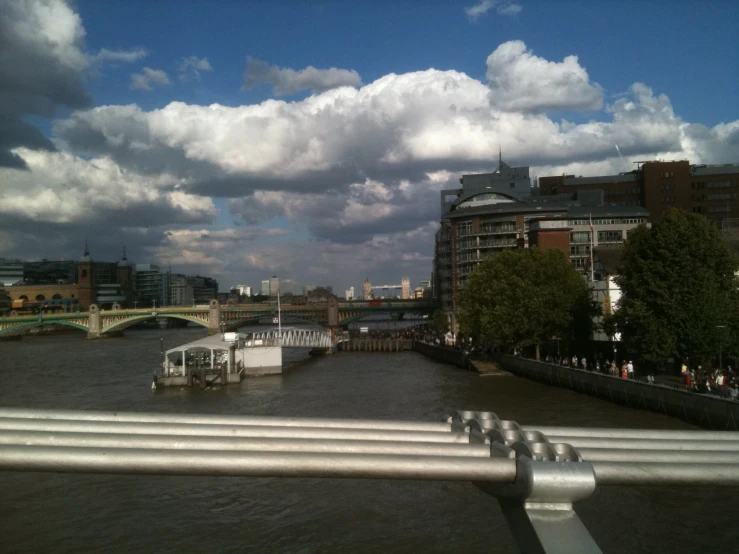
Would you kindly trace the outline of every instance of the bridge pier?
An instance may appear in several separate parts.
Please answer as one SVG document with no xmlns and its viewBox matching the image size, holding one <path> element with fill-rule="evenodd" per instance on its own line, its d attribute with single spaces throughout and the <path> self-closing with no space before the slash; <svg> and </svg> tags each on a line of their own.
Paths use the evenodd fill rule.
<svg viewBox="0 0 739 554">
<path fill-rule="evenodd" d="M 96 339 L 102 337 L 101 330 L 101 318 L 99 309 L 96 304 L 89 305 L 88 316 L 88 330 L 87 339 Z"/>
<path fill-rule="evenodd" d="M 220 304 L 217 299 L 212 299 L 209 304 L 208 332 L 209 335 L 219 334 L 220 330 L 221 318 L 221 313 Z"/>
</svg>

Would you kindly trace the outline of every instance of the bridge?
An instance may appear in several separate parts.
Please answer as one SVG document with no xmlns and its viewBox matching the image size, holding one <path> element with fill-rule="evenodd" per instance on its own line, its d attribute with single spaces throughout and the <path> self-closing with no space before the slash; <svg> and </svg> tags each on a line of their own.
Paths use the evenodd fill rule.
<svg viewBox="0 0 739 554">
<path fill-rule="evenodd" d="M 599 486 L 739 486 L 739 432 L 643 430 L 523 426 L 514 421 L 499 419 L 494 412 L 460 411 L 437 422 L 413 422 L 378 420 L 39 410 L 0 408 L 0 471 L 154 475 L 345 478 L 468 481 L 498 500 L 520 550 L 526 553 L 597 553 L 602 552 L 576 513 L 573 504 L 591 497 Z M 618 524 L 621 532 L 628 533 L 630 519 L 622 517 Z"/>
<path fill-rule="evenodd" d="M 256 323 L 261 319 L 278 317 L 277 304 L 247 304 L 222 307 L 215 299 L 207 306 L 179 307 L 162 307 L 147 309 L 100 310 L 96 305 L 91 305 L 88 312 L 51 314 L 45 313 L 29 316 L 13 316 L 0 318 L 0 338 L 23 334 L 36 327 L 53 324 L 71 327 L 86 332 L 89 338 L 96 338 L 119 335 L 128 327 L 153 318 L 170 318 L 188 321 L 208 328 L 211 334 L 224 330 L 233 330 L 245 325 Z M 400 317 L 406 314 L 430 314 L 438 307 L 434 301 L 412 300 L 365 301 L 339 302 L 334 299 L 327 302 L 301 305 L 282 304 L 280 315 L 284 318 L 293 318 L 333 328 L 340 327 L 368 316 L 386 313 Z"/>
</svg>

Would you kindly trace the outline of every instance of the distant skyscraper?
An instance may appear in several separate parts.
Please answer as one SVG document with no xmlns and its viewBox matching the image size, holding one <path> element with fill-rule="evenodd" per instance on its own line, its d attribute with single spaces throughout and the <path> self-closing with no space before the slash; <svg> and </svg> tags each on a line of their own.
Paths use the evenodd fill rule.
<svg viewBox="0 0 739 554">
<path fill-rule="evenodd" d="M 401 281 L 401 299 L 405 300 L 410 299 L 410 279 L 407 277 L 403 277 Z"/>
<path fill-rule="evenodd" d="M 368 277 L 363 284 L 363 298 L 364 300 L 368 300 L 372 298 L 372 285 Z"/>
<path fill-rule="evenodd" d="M 239 291 L 239 295 L 244 296 L 251 296 L 251 287 L 246 285 L 238 285 L 232 288 L 235 289 Z"/>
<path fill-rule="evenodd" d="M 280 281 L 279 288 L 281 295 L 292 295 L 294 291 L 294 281 L 289 279 L 285 279 Z"/>
<path fill-rule="evenodd" d="M 345 291 L 345 299 L 348 301 L 354 300 L 354 295 L 355 293 L 353 285 L 352 287 Z"/>
<path fill-rule="evenodd" d="M 303 288 L 303 295 L 306 296 L 312 291 L 316 289 L 316 286 L 314 285 L 304 285 Z"/>
<path fill-rule="evenodd" d="M 269 296 L 270 294 L 270 280 L 268 279 L 266 280 L 262 280 L 261 283 L 261 295 L 265 296 Z"/>
<path fill-rule="evenodd" d="M 279 291 L 279 280 L 276 275 L 272 275 L 274 276 L 269 280 L 269 294 L 271 297 L 275 297 L 278 295 Z"/>
</svg>

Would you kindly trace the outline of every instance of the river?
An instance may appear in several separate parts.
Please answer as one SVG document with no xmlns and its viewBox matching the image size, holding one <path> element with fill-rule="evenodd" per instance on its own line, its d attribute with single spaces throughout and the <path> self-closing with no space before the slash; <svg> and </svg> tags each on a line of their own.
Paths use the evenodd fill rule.
<svg viewBox="0 0 739 554">
<path fill-rule="evenodd" d="M 495 499 L 466 483 L 258 478 L 215 478 L 85 475 L 1 472 L 0 547 L 1 552 L 255 552 L 266 553 L 413 552 L 507 553 L 518 552 Z M 427 359 L 416 353 L 342 353 L 292 365 L 283 375 L 250 379 L 241 384 L 215 390 L 173 390 L 151 393 L 151 376 L 160 361 L 160 336 L 168 349 L 203 335 L 202 329 L 129 330 L 123 338 L 89 341 L 79 335 L 27 338 L 19 342 L 0 342 L 0 406 L 17 407 L 425 420 L 434 420 L 456 408 L 487 410 L 524 424 L 692 429 L 677 419 L 618 406 L 595 398 L 511 376 L 486 378 Z M 611 487 L 598 489 L 592 498 L 577 504 L 577 512 L 604 552 L 733 552 L 739 544 L 739 506 L 734 488 Z M 306 354 L 294 351 L 285 358 L 294 361 Z"/>
</svg>

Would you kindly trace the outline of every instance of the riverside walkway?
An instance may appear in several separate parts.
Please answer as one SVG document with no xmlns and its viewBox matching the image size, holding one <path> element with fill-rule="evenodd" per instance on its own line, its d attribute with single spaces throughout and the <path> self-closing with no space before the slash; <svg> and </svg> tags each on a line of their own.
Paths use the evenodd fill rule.
<svg viewBox="0 0 739 554">
<path fill-rule="evenodd" d="M 739 430 L 739 402 L 710 395 L 683 390 L 670 386 L 646 383 L 559 365 L 515 356 L 499 355 L 499 362 L 506 371 L 551 385 L 565 387 L 575 391 L 635 408 L 647 409 L 680 418 L 690 423 L 712 429 L 722 429 Z"/>
</svg>

